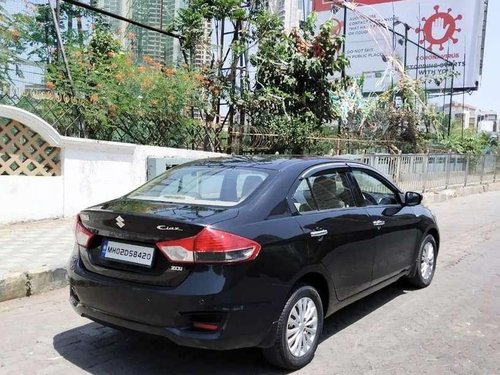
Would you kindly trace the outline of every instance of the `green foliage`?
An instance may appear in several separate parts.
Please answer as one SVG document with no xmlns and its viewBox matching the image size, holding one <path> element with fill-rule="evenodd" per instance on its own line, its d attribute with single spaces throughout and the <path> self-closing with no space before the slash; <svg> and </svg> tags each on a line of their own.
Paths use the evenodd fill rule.
<svg viewBox="0 0 500 375">
<path fill-rule="evenodd" d="M 333 24 L 329 21 L 321 27 L 319 33 L 315 34 L 315 18 L 310 16 L 301 30 L 294 29 L 291 33 L 287 32 L 278 16 L 269 10 L 267 1 L 248 1 L 244 8 L 239 0 L 192 0 L 185 9 L 180 12 L 174 27 L 182 36 L 181 45 L 186 56 L 192 56 L 202 36 L 200 26 L 207 22 L 215 23 L 219 27 L 232 23 L 233 27 L 238 30 L 238 35 L 230 44 L 230 61 L 226 65 L 231 69 L 223 70 L 224 65 L 223 61 L 216 61 L 213 66 L 204 70 L 205 77 L 204 96 L 208 105 L 202 109 L 207 123 L 217 115 L 217 102 L 222 101 L 229 103 L 240 115 L 240 125 L 249 126 L 276 135 L 278 140 L 276 148 L 270 151 L 275 151 L 301 153 L 306 145 L 306 138 L 315 132 L 319 132 L 324 124 L 338 116 L 330 104 L 330 96 L 339 89 L 338 83 L 331 80 L 332 75 L 342 70 L 348 63 L 346 58 L 339 53 L 343 39 L 332 37 Z M 256 70 L 255 81 L 250 78 L 247 72 L 237 72 L 237 62 L 248 57 L 252 46 L 257 46 L 257 52 L 248 58 Z"/>
<path fill-rule="evenodd" d="M 24 58 L 34 61 L 47 63 L 46 86 L 55 97 L 41 100 L 46 119 L 64 134 L 75 135 L 74 127 L 62 125 L 60 118 L 80 117 L 86 129 L 84 136 L 100 139 L 121 140 L 154 145 L 187 146 L 197 123 L 194 113 L 199 114 L 207 127 L 223 122 L 219 112 L 220 103 L 228 103 L 233 110 L 227 117 L 233 120 L 228 130 L 230 139 L 236 133 L 253 129 L 260 133 L 270 134 L 275 141 L 268 152 L 329 152 L 333 145 L 330 141 L 316 141 L 317 137 L 339 137 L 371 145 L 386 141 L 394 151 L 423 152 L 431 141 L 430 134 L 435 130 L 440 134 L 439 144 L 456 152 L 482 152 L 495 149 L 494 144 L 474 135 L 444 138 L 443 118 L 428 106 L 421 82 L 413 80 L 404 74 L 393 88 L 377 96 L 362 94 L 363 79 L 336 79 L 349 63 L 342 53 L 342 38 L 333 36 L 333 22 L 327 22 L 318 29 L 312 14 L 299 28 L 288 32 L 276 14 L 270 13 L 267 0 L 190 0 L 186 8 L 181 9 L 169 29 L 178 33 L 187 68 L 168 68 L 146 57 L 142 65 L 134 65 L 134 56 L 127 54 L 102 19 L 61 1 L 60 26 L 74 84 L 70 84 L 58 50 L 54 25 L 48 4 L 34 5 L 34 14 L 16 14 L 9 18 L 0 7 L 0 83 L 7 83 L 6 70 L 22 63 Z M 217 53 L 213 64 L 198 71 L 193 64 L 199 43 L 206 43 L 205 27 L 208 23 L 226 31 L 238 30 L 237 36 L 228 43 L 229 38 L 215 41 L 229 48 L 227 62 Z M 250 61 L 256 77 L 239 66 L 242 61 Z M 81 19 L 93 19 L 93 28 L 86 28 Z M 18 105 L 30 109 L 28 100 L 22 98 Z M 208 43 L 214 42 L 214 37 L 209 35 Z M 446 79 L 448 72 L 438 79 Z"/>
<path fill-rule="evenodd" d="M 19 69 L 19 65 L 22 61 L 21 54 L 24 49 L 20 33 L 15 28 L 16 24 L 15 19 L 9 16 L 0 3 L 0 83 L 7 83 L 9 80 L 9 69 L 15 69 L 17 75 L 22 75 L 22 73 Z"/>
<path fill-rule="evenodd" d="M 291 33 L 287 34 L 277 16 L 263 13 L 257 20 L 256 27 L 260 35 L 258 51 L 251 59 L 257 70 L 255 91 L 250 96 L 248 111 L 254 123 L 265 128 L 279 136 L 280 143 L 276 146 L 276 150 L 282 152 L 302 153 L 307 144 L 306 138 L 321 131 L 323 125 L 337 118 L 337 113 L 331 103 L 331 95 L 339 91 L 340 87 L 339 83 L 331 78 L 334 74 L 341 71 L 349 62 L 340 52 L 342 39 L 332 36 L 333 23 L 327 22 L 321 27 L 318 34 L 314 33 L 315 17 L 310 15 L 303 30 L 293 29 Z"/>
<path fill-rule="evenodd" d="M 463 138 L 460 134 L 453 133 L 448 137 L 442 137 L 438 140 L 438 144 L 450 151 L 462 154 L 471 154 L 478 155 L 486 153 L 498 153 L 498 140 L 484 133 L 477 133 L 473 131 L 465 131 Z"/>
<path fill-rule="evenodd" d="M 441 116 L 434 111 L 426 102 L 426 98 L 420 82 L 404 75 L 392 88 L 378 95 L 364 95 L 362 91 L 363 79 L 353 81 L 333 99 L 333 105 L 342 120 L 341 125 L 342 134 L 364 140 L 376 140 L 386 142 L 394 152 L 421 152 L 425 151 L 430 141 L 428 134 L 438 127 L 442 120 Z"/>
<path fill-rule="evenodd" d="M 404 75 L 395 87 L 379 96 L 364 96 L 361 89 L 363 82 L 346 79 L 335 80 L 350 62 L 341 54 L 342 38 L 333 36 L 333 22 L 327 22 L 317 31 L 315 18 L 312 14 L 303 24 L 300 30 L 295 29 L 288 33 L 284 28 L 280 19 L 269 11 L 264 1 L 250 1 L 243 12 L 240 1 L 232 0 L 209 1 L 193 0 L 180 14 L 176 23 L 176 29 L 183 37 L 182 45 L 185 54 L 192 56 L 202 35 L 200 29 L 205 22 L 231 22 L 235 28 L 239 28 L 238 37 L 231 42 L 229 69 L 223 72 L 221 61 L 216 61 L 214 66 L 205 70 L 205 96 L 207 105 L 203 111 L 207 123 L 217 116 L 217 103 L 221 101 L 229 103 L 239 115 L 237 126 L 251 127 L 260 133 L 271 134 L 276 141 L 270 151 L 300 153 L 318 143 L 310 140 L 316 135 L 322 136 L 336 121 L 340 121 L 339 129 L 343 137 L 392 142 L 393 149 L 398 151 L 413 152 L 423 151 L 429 142 L 427 135 L 439 124 L 440 119 L 427 103 L 420 83 Z M 255 80 L 244 74 L 236 72 L 237 61 L 247 58 L 250 51 L 249 46 L 256 46 L 257 52 L 250 56 L 250 62 L 256 71 Z M 418 129 L 425 129 L 424 134 Z"/>
<path fill-rule="evenodd" d="M 195 123 L 191 115 L 191 106 L 197 105 L 198 91 L 202 77 L 198 74 L 181 69 L 167 68 L 147 56 L 143 65 L 135 65 L 129 55 L 121 51 L 119 43 L 110 32 L 102 28 L 96 28 L 88 46 L 67 48 L 67 52 L 76 94 L 82 105 L 78 109 L 83 117 L 88 137 L 98 139 L 118 139 L 136 143 L 167 146 L 184 146 L 189 142 L 190 129 Z M 72 95 L 72 88 L 61 63 L 50 64 L 47 74 L 47 85 L 60 97 L 68 97 Z"/>
<path fill-rule="evenodd" d="M 191 0 L 186 8 L 180 9 L 173 23 L 173 28 L 181 37 L 180 41 L 182 50 L 185 58 L 185 63 L 192 67 L 197 46 L 203 41 L 204 33 L 204 25 L 207 23 L 218 22 L 222 24 L 226 20 L 230 22 L 235 26 L 240 22 L 251 22 L 255 15 L 267 8 L 267 0 L 250 0 L 243 9 L 241 0 Z M 240 41 L 245 38 L 244 35 L 240 35 Z"/>
<path fill-rule="evenodd" d="M 144 144 L 180 147 L 189 147 L 198 122 L 193 117 L 193 107 L 202 107 L 200 92 L 204 79 L 198 72 L 171 68 L 162 65 L 146 56 L 142 65 L 133 64 L 133 56 L 124 52 L 120 43 L 102 20 L 79 7 L 60 3 L 60 27 L 73 82 L 69 80 L 65 66 L 58 51 L 56 33 L 49 4 L 33 4 L 32 12 L 15 14 L 10 17 L 0 7 L 0 84 L 8 84 L 5 68 L 10 68 L 23 57 L 29 61 L 45 63 L 45 91 L 34 91 L 35 98 L 28 92 L 14 104 L 20 107 L 40 114 L 62 134 L 82 136 L 96 139 L 125 141 Z M 83 22 L 94 21 L 89 29 Z"/>
<path fill-rule="evenodd" d="M 49 4 L 29 4 L 33 10 L 33 14 L 23 13 L 18 13 L 13 15 L 16 26 L 16 30 L 19 34 L 21 39 L 25 42 L 24 46 L 28 57 L 31 61 L 47 62 L 50 63 L 58 58 L 59 50 L 57 40 L 56 31 Z M 92 32 L 84 28 L 83 23 L 83 18 L 93 19 L 97 26 L 102 24 L 102 19 L 93 17 L 91 12 L 61 1 L 59 14 L 59 24 L 62 41 L 65 46 L 83 46 L 90 36 Z"/>
</svg>

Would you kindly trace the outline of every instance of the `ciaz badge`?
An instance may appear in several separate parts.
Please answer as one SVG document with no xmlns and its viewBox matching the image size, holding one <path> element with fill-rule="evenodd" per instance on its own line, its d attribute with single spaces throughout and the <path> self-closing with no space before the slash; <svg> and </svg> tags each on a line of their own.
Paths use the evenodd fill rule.
<svg viewBox="0 0 500 375">
<path fill-rule="evenodd" d="M 164 225 L 159 225 L 156 227 L 158 230 L 165 231 L 183 231 L 180 227 L 176 227 Z"/>
</svg>

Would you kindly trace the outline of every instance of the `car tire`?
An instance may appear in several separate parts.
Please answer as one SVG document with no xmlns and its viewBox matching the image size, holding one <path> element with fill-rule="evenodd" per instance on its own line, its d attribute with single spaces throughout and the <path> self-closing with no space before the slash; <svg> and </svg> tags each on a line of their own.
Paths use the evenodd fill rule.
<svg viewBox="0 0 500 375">
<path fill-rule="evenodd" d="M 414 268 L 414 275 L 408 278 L 409 283 L 419 288 L 424 288 L 430 285 L 434 276 L 436 265 L 438 247 L 433 235 L 427 235 L 421 243 Z"/>
<path fill-rule="evenodd" d="M 266 359 L 272 364 L 283 369 L 290 370 L 295 370 L 301 368 L 309 363 L 313 359 L 323 328 L 323 307 L 320 295 L 312 286 L 300 284 L 296 287 L 286 302 L 278 321 L 276 336 L 273 347 L 263 349 L 263 353 Z"/>
</svg>

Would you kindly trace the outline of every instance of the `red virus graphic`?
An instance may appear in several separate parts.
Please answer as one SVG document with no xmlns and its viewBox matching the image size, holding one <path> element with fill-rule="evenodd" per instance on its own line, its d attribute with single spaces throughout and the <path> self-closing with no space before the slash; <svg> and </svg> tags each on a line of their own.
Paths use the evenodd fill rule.
<svg viewBox="0 0 500 375">
<path fill-rule="evenodd" d="M 339 36 L 344 26 L 344 22 L 339 20 L 335 18 L 332 18 L 333 24 L 332 34 L 335 36 Z"/>
<path fill-rule="evenodd" d="M 428 49 L 432 50 L 433 46 L 439 45 L 440 51 L 444 50 L 444 44 L 450 40 L 455 44 L 459 41 L 455 36 L 455 32 L 461 32 L 461 28 L 457 28 L 457 21 L 462 20 L 462 15 L 454 17 L 450 14 L 452 10 L 450 7 L 447 12 L 439 12 L 439 5 L 434 6 L 435 14 L 428 18 L 424 17 L 421 19 L 424 23 L 423 28 L 416 28 L 416 33 L 423 33 L 423 39 L 419 41 L 420 44 L 429 43 Z"/>
</svg>

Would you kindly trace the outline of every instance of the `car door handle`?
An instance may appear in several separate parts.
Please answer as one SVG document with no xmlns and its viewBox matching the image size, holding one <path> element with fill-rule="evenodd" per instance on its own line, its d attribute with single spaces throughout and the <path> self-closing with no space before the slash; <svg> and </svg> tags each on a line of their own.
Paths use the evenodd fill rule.
<svg viewBox="0 0 500 375">
<path fill-rule="evenodd" d="M 310 233 L 311 237 L 315 238 L 320 237 L 322 237 L 328 234 L 328 231 L 325 229 L 321 230 L 311 231 Z"/>
<path fill-rule="evenodd" d="M 385 225 L 385 221 L 381 220 L 375 220 L 374 222 L 373 220 L 373 225 L 377 227 L 379 227 Z"/>
</svg>

